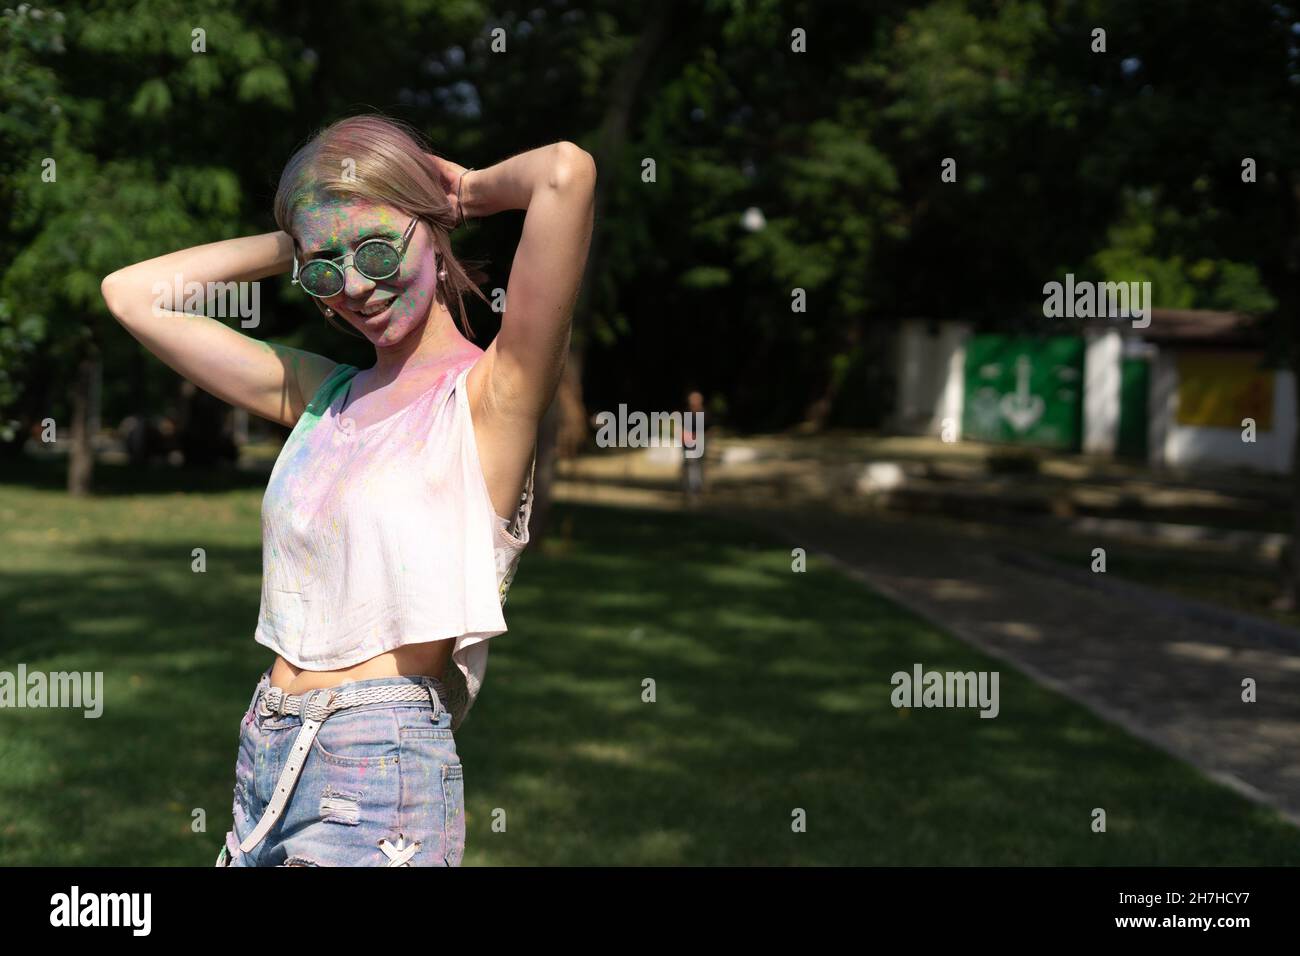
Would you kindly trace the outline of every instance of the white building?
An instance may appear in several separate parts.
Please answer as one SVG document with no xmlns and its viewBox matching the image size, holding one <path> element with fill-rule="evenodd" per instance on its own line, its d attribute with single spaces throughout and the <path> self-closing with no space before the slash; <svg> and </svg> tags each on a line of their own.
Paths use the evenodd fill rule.
<svg viewBox="0 0 1300 956">
<path fill-rule="evenodd" d="M 1153 464 L 1192 468 L 1237 467 L 1282 474 L 1291 471 L 1297 425 L 1294 380 L 1290 370 L 1272 367 L 1252 318 L 1237 313 L 1153 309 L 1149 326 L 1138 330 L 1128 320 L 1106 319 L 1054 322 L 1051 336 L 976 335 L 967 323 L 908 319 L 901 324 L 898 346 L 895 427 L 902 432 L 960 439 L 963 435 L 1032 445 L 1045 444 L 1089 453 L 1142 458 Z"/>
</svg>

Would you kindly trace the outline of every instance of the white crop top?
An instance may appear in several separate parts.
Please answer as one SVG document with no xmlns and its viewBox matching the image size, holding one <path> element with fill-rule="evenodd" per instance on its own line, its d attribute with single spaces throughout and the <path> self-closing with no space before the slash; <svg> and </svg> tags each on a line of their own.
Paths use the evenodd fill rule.
<svg viewBox="0 0 1300 956">
<path fill-rule="evenodd" d="M 273 468 L 262 503 L 263 573 L 261 604 L 255 639 L 299 668 L 328 671 L 351 666 L 403 645 L 455 638 L 451 662 L 444 677 L 454 729 L 458 728 L 476 699 L 485 675 L 489 639 L 507 630 L 502 607 L 527 541 L 534 485 L 531 469 L 514 522 L 495 514 L 480 464 L 464 382 L 474 361 L 448 369 L 417 400 L 369 426 L 346 428 L 338 414 L 348 384 L 360 369 L 340 363 L 324 381 L 289 435 Z"/>
</svg>

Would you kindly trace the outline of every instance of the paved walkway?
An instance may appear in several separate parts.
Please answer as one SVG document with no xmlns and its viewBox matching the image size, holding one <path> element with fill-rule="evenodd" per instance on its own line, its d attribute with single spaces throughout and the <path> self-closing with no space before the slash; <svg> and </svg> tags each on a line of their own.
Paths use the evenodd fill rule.
<svg viewBox="0 0 1300 956">
<path fill-rule="evenodd" d="M 1300 642 L 1293 648 L 1170 613 L 998 558 L 1005 543 L 986 531 L 956 522 L 881 514 L 851 515 L 798 508 L 741 510 L 729 505 L 716 512 L 755 521 L 777 531 L 813 556 L 818 554 L 946 631 L 1015 666 L 1032 677 L 1255 800 L 1274 807 L 1300 826 Z M 1241 702 L 1244 677 L 1256 680 L 1258 703 Z"/>
</svg>

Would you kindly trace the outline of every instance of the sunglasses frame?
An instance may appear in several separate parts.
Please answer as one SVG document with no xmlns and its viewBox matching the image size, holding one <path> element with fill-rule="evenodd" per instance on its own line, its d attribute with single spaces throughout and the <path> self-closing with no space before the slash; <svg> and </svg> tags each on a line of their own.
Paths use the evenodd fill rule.
<svg viewBox="0 0 1300 956">
<path fill-rule="evenodd" d="M 319 255 L 300 264 L 295 252 L 293 259 L 293 268 L 291 284 L 296 284 L 308 295 L 321 299 L 331 298 L 342 293 L 346 287 L 346 268 L 350 266 L 366 278 L 375 281 L 390 278 L 399 272 L 415 228 L 420 220 L 418 215 L 411 220 L 397 245 L 390 240 L 376 237 L 366 240 L 357 245 L 355 249 L 334 259 Z M 363 248 L 373 243 L 380 243 L 394 250 L 398 256 L 396 267 L 390 273 L 380 276 L 369 275 L 358 267 L 355 262 L 356 256 Z M 300 280 L 300 271 L 315 262 L 323 262 L 335 267 L 344 280 L 338 291 L 327 295 L 321 295 L 310 290 Z"/>
</svg>

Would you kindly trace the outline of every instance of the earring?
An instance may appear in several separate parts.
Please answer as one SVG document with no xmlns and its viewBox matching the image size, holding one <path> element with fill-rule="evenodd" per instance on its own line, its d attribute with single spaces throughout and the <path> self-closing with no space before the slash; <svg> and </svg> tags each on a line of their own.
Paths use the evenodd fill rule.
<svg viewBox="0 0 1300 956">
<path fill-rule="evenodd" d="M 439 279 L 445 279 L 447 274 L 445 266 L 437 273 Z"/>
</svg>

